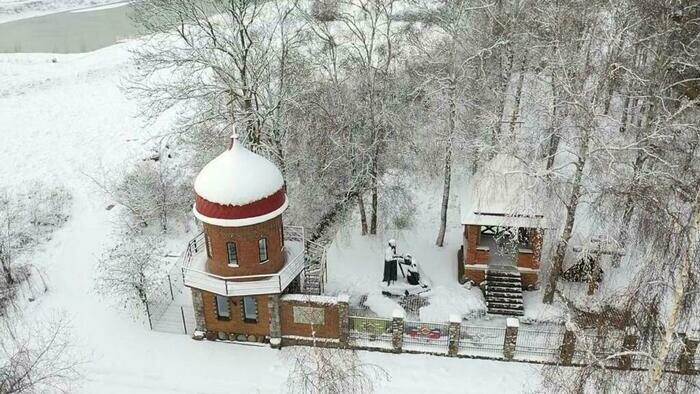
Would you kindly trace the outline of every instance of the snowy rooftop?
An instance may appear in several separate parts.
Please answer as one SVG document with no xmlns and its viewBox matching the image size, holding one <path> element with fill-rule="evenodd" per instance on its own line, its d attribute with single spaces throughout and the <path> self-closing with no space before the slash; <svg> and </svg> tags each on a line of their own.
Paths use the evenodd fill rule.
<svg viewBox="0 0 700 394">
<path fill-rule="evenodd" d="M 479 169 L 476 174 L 466 180 L 460 203 L 461 224 L 509 226 L 516 227 L 544 227 L 544 223 L 542 211 L 542 198 L 535 190 L 535 181 L 528 173 L 526 166 L 516 158 L 505 154 L 500 154 L 495 157 L 484 166 Z"/>
<path fill-rule="evenodd" d="M 218 204 L 239 206 L 251 203 L 272 195 L 283 187 L 284 181 L 280 170 L 271 162 L 265 158 L 246 149 L 236 138 L 235 133 L 232 139 L 232 147 L 221 154 L 206 165 L 197 176 L 194 184 L 195 192 L 201 197 L 207 200 Z"/>
</svg>

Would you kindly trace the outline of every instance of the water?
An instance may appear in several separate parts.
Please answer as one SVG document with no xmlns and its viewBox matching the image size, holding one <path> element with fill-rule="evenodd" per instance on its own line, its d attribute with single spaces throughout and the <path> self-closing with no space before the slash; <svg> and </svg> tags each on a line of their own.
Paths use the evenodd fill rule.
<svg viewBox="0 0 700 394">
<path fill-rule="evenodd" d="M 138 36 L 138 30 L 128 15 L 133 11 L 129 5 L 115 6 L 77 12 L 62 12 L 19 20 L 0 24 L 0 53 L 34 52 L 49 53 L 78 53 L 91 51 L 115 44 L 122 40 Z"/>
</svg>

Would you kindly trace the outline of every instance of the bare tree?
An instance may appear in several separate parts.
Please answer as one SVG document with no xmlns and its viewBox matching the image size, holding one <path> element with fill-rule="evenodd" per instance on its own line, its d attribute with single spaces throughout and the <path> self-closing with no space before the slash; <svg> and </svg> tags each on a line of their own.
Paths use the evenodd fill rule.
<svg viewBox="0 0 700 394">
<path fill-rule="evenodd" d="M 138 231 L 130 230 L 120 235 L 119 242 L 100 259 L 97 266 L 96 290 L 102 295 L 116 297 L 124 308 L 140 313 L 147 305 L 152 295 L 160 282 L 163 265 L 163 242 L 161 238 Z"/>
<path fill-rule="evenodd" d="M 84 363 L 75 350 L 71 340 L 71 326 L 64 316 L 58 318 L 45 321 L 42 325 L 31 328 L 20 328 L 14 325 L 7 320 L 2 320 L 0 330 L 0 392 L 9 394 L 20 393 L 70 393 L 81 377 L 79 367 Z"/>
<path fill-rule="evenodd" d="M 28 186 L 15 189 L 0 189 L 0 264 L 3 274 L 0 286 L 4 285 L 11 286 L 17 282 L 13 274 L 12 264 L 16 257 L 24 253 L 28 253 L 40 244 L 47 241 L 55 230 L 61 226 L 69 219 L 70 195 L 63 187 L 50 187 L 38 182 L 30 182 Z"/>
<path fill-rule="evenodd" d="M 120 173 L 115 177 L 103 180 L 87 175 L 96 184 L 118 204 L 125 208 L 128 213 L 138 225 L 145 226 L 157 224 L 162 231 L 167 231 L 169 223 L 172 219 L 180 219 L 189 211 L 192 202 L 190 190 L 191 186 L 183 172 L 173 168 L 173 164 L 165 162 L 162 158 L 156 161 L 150 160 L 140 162 L 132 168 Z"/>
<path fill-rule="evenodd" d="M 310 322 L 311 341 L 310 346 L 297 346 L 287 349 L 288 355 L 293 364 L 288 376 L 286 392 L 304 394 L 336 394 L 373 393 L 375 382 L 388 379 L 389 376 L 385 370 L 379 366 L 362 361 L 355 349 L 341 349 L 328 347 L 323 343 L 324 339 L 316 336 L 317 309 L 309 307 L 301 313 L 305 321 Z"/>
</svg>

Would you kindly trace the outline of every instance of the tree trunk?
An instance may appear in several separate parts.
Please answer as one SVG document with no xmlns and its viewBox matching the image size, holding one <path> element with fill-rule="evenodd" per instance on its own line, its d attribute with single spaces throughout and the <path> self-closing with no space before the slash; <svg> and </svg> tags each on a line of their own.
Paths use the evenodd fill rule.
<svg viewBox="0 0 700 394">
<path fill-rule="evenodd" d="M 446 230 L 447 214 L 449 199 L 451 176 L 451 146 L 449 142 L 447 148 L 446 146 L 444 169 L 444 177 L 443 192 L 440 219 L 440 226 L 436 242 L 436 246 L 442 247 L 444 244 L 444 239 Z"/>
<path fill-rule="evenodd" d="M 525 71 L 526 68 L 528 51 L 526 49 L 522 56 L 522 62 L 520 70 L 515 94 L 513 110 L 512 110 L 510 123 L 509 130 L 510 136 L 513 137 L 515 130 L 516 123 L 519 117 L 521 101 L 523 87 L 524 83 Z"/>
<path fill-rule="evenodd" d="M 382 141 L 378 141 L 375 150 L 375 152 L 371 170 L 371 206 L 370 231 L 369 231 L 371 235 L 375 235 L 377 232 L 377 221 L 378 199 L 378 172 L 379 162 L 381 151 L 380 146 Z"/>
<path fill-rule="evenodd" d="M 363 235 L 367 235 L 368 231 L 367 220 L 365 208 L 362 194 L 362 190 L 358 194 L 358 206 L 360 211 L 361 227 L 361 234 Z"/>
<path fill-rule="evenodd" d="M 662 343 L 656 354 L 653 358 L 653 363 L 648 372 L 648 380 L 644 392 L 648 394 L 658 392 L 658 385 L 664 373 L 663 369 L 678 325 L 682 308 L 685 302 L 686 288 L 689 284 L 689 280 L 694 259 L 697 253 L 700 224 L 700 191 L 696 193 L 693 210 L 688 231 L 687 247 L 684 254 L 678 269 L 678 277 L 673 280 L 672 296 L 669 313 L 664 326 L 665 331 Z"/>
<path fill-rule="evenodd" d="M 448 98 L 449 102 L 448 115 L 448 119 L 447 140 L 445 148 L 444 174 L 443 183 L 443 191 L 441 208 L 439 232 L 436 241 L 436 246 L 442 247 L 444 244 L 444 239 L 446 230 L 447 212 L 449 200 L 451 177 L 452 137 L 455 129 L 456 107 L 455 99 L 456 81 L 456 77 L 454 73 L 454 57 L 455 51 L 453 46 L 453 70 L 448 89 Z"/>
<path fill-rule="evenodd" d="M 565 225 L 553 259 L 543 300 L 543 303 L 552 304 L 554 297 L 557 287 L 557 282 L 562 272 L 565 255 L 572 235 L 577 207 L 581 196 L 581 185 L 583 173 L 588 153 L 588 135 L 582 142 L 577 163 L 576 164 L 576 170 L 573 181 L 573 186 L 568 204 L 566 208 L 567 212 Z"/>
</svg>

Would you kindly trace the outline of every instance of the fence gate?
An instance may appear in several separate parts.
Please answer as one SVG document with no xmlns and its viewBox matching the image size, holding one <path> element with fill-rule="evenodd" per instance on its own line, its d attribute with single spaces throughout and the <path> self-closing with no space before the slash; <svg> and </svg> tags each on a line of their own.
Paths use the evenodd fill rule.
<svg viewBox="0 0 700 394">
<path fill-rule="evenodd" d="M 461 355 L 480 357 L 497 358 L 503 358 L 503 348 L 505 336 L 505 327 L 475 326 L 468 326 L 462 325 L 460 330 L 459 353 Z"/>
<path fill-rule="evenodd" d="M 403 336 L 403 349 L 411 351 L 416 351 L 432 353 L 442 353 L 447 354 L 449 341 L 448 324 L 442 323 L 430 323 L 411 321 L 405 321 Z"/>
</svg>

